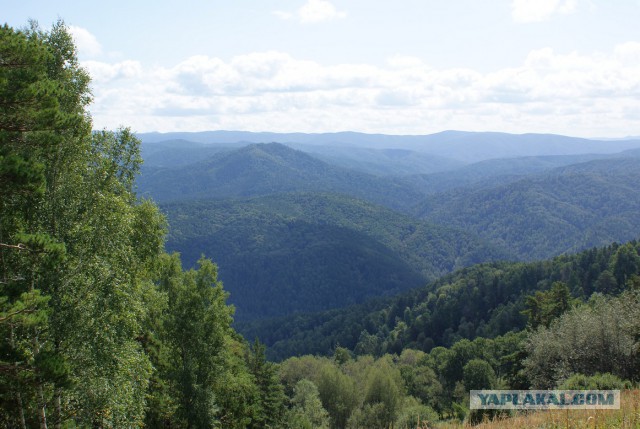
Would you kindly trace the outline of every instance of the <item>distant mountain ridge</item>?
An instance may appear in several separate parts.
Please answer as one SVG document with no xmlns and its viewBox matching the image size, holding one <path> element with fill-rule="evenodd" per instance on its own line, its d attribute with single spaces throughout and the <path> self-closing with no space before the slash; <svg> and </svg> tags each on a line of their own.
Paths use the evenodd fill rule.
<svg viewBox="0 0 640 429">
<path fill-rule="evenodd" d="M 494 132 L 477 132 L 447 131 L 426 135 L 388 135 L 347 132 L 311 134 L 299 133 L 259 133 L 231 131 L 209 131 L 190 133 L 142 133 L 137 135 L 145 143 L 151 143 L 177 139 L 210 144 L 235 143 L 241 142 L 252 143 L 267 143 L 274 142 L 286 144 L 307 144 L 312 145 L 371 148 L 391 148 L 413 150 L 469 163 L 494 158 L 509 158 L 527 156 L 558 155 L 568 155 L 590 153 L 613 153 L 640 147 L 640 139 L 612 140 L 595 140 L 550 134 L 513 134 Z"/>
<path fill-rule="evenodd" d="M 555 155 L 528 157 L 492 159 L 481 161 L 445 171 L 428 174 L 407 175 L 402 179 L 427 195 L 431 195 L 448 191 L 459 188 L 478 189 L 508 184 L 522 179 L 529 176 L 538 175 L 563 167 L 595 160 L 631 158 L 640 158 L 640 149 L 633 149 L 611 154 L 588 154 L 566 155 Z"/>
<path fill-rule="evenodd" d="M 217 153 L 202 161 L 175 168 L 143 168 L 141 177 L 137 181 L 140 194 L 150 196 L 161 203 L 174 200 L 261 196 L 279 193 L 315 191 L 341 193 L 375 202 L 389 207 L 404 208 L 421 198 L 422 194 L 406 184 L 392 179 L 382 178 L 331 165 L 307 154 L 278 143 L 253 144 L 234 150 Z"/>
</svg>

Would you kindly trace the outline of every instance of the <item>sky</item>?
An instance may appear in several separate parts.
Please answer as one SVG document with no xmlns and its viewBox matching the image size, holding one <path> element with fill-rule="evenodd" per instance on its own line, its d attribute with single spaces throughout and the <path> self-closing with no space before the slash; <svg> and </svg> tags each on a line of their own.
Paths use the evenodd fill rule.
<svg viewBox="0 0 640 429">
<path fill-rule="evenodd" d="M 429 134 L 445 130 L 553 133 L 586 138 L 640 136 L 640 0 L 186 0 L 182 1 L 148 0 L 0 0 L 0 17 L 11 27 L 22 28 L 33 18 L 45 29 L 58 19 L 64 19 L 75 39 L 81 64 L 90 72 L 94 99 L 90 109 L 96 129 L 130 126 L 135 132 L 229 130 L 287 132 L 327 132 L 350 131 L 391 134 Z"/>
</svg>

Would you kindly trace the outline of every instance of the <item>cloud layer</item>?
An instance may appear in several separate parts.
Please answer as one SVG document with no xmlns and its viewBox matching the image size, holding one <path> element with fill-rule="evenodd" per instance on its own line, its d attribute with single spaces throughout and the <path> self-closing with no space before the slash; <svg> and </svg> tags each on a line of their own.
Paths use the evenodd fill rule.
<svg viewBox="0 0 640 429">
<path fill-rule="evenodd" d="M 339 11 L 331 2 L 324 0 L 309 0 L 295 12 L 279 11 L 275 11 L 274 14 L 281 19 L 287 20 L 294 19 L 304 24 L 315 23 L 337 19 L 341 19 L 346 18 L 347 14 L 345 11 Z"/>
<path fill-rule="evenodd" d="M 640 108 L 640 42 L 619 44 L 612 52 L 587 55 L 574 52 L 559 53 L 547 48 L 532 51 L 520 66 L 483 73 L 470 69 L 435 69 L 413 57 L 393 57 L 382 67 L 363 64 L 326 65 L 299 59 L 278 51 L 257 52 L 235 57 L 228 61 L 209 56 L 193 56 L 169 68 L 148 68 L 134 61 L 111 63 L 91 61 L 83 63 L 92 76 L 95 99 L 92 111 L 96 127 L 114 128 L 120 125 L 130 125 L 137 131 L 189 131 L 223 129 L 262 131 L 289 131 L 318 132 L 348 130 L 397 134 L 422 134 L 446 129 L 493 130 L 512 132 L 546 132 L 586 136 L 620 136 L 637 133 Z"/>
<path fill-rule="evenodd" d="M 557 14 L 569 14 L 575 12 L 577 5 L 577 0 L 512 0 L 512 16 L 514 21 L 523 23 L 544 21 Z"/>
</svg>

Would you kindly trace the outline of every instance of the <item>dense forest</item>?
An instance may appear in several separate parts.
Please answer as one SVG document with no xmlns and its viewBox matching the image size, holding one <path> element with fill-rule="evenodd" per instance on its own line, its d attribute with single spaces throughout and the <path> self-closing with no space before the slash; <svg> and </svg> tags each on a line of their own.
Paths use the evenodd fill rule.
<svg viewBox="0 0 640 429">
<path fill-rule="evenodd" d="M 269 346 L 270 357 L 279 360 L 297 354 L 321 354 L 340 346 L 358 353 L 377 355 L 399 353 L 406 348 L 428 351 L 437 346 L 451 346 L 461 339 L 490 338 L 525 329 L 528 321 L 526 314 L 529 297 L 541 293 L 549 293 L 560 285 L 573 300 L 586 301 L 593 295 L 618 294 L 627 288 L 637 286 L 640 269 L 640 243 L 634 241 L 623 245 L 614 244 L 606 247 L 538 262 L 522 263 L 498 263 L 478 264 L 443 277 L 425 286 L 391 297 L 372 300 L 360 305 L 311 314 L 305 314 L 237 324 L 239 330 L 249 337 L 257 336 Z"/>
<path fill-rule="evenodd" d="M 368 297 L 389 295 L 418 286 L 456 269 L 485 261 L 504 259 L 508 254 L 465 232 L 425 222 L 361 200 L 334 194 L 285 194 L 247 199 L 210 200 L 165 204 L 161 206 L 171 226 L 166 249 L 180 252 L 185 263 L 190 266 L 204 253 L 218 263 L 227 288 L 231 293 L 231 301 L 237 308 L 238 319 L 246 320 L 293 313 L 324 310 L 361 302 Z"/>
<path fill-rule="evenodd" d="M 35 22 L 23 29 L 0 26 L 0 428 L 8 428 L 406 428 L 425 427 L 444 420 L 478 422 L 485 414 L 469 411 L 468 390 L 478 388 L 631 388 L 640 383 L 640 244 L 637 235 L 637 161 L 629 159 L 536 160 L 535 177 L 514 177 L 497 196 L 494 184 L 477 187 L 475 196 L 487 192 L 491 222 L 455 216 L 467 210 L 465 192 L 449 182 L 436 197 L 419 188 L 434 177 L 416 176 L 391 179 L 377 175 L 393 153 L 365 151 L 338 167 L 280 144 L 227 145 L 214 148 L 183 142 L 188 152 L 149 151 L 129 128 L 94 131 L 88 108 L 91 102 L 90 77 L 78 62 L 75 44 L 62 21 L 43 31 Z M 600 240 L 619 240 L 610 244 L 560 237 L 543 248 L 505 234 L 495 245 L 496 233 L 519 223 L 517 207 L 525 188 L 535 189 L 534 212 L 567 219 L 580 210 L 573 237 L 612 224 Z M 454 150 L 464 147 L 470 135 L 449 133 L 439 136 Z M 522 261 L 596 245 L 600 246 L 535 262 Z M 558 231 L 544 227 L 532 240 L 548 241 Z M 156 165 L 142 172 L 143 153 L 154 154 Z M 406 157 L 393 167 L 418 172 Z M 228 305 L 227 277 L 233 294 L 245 296 Z M 346 167 L 369 156 L 356 173 Z M 579 143 L 568 138 L 548 137 L 551 147 L 559 141 Z M 164 191 L 161 208 L 151 198 Z M 564 204 L 546 204 L 555 197 L 567 200 Z M 577 193 L 587 199 L 601 197 L 587 206 Z M 161 164 L 180 157 L 169 169 Z M 433 223 L 444 218 L 454 227 Z M 506 262 L 514 248 L 517 261 Z M 461 169 L 459 160 L 445 163 Z M 244 321 L 234 325 L 236 311 Z M 506 136 L 494 135 L 501 146 Z M 260 317 L 284 315 L 268 321 Z"/>
</svg>

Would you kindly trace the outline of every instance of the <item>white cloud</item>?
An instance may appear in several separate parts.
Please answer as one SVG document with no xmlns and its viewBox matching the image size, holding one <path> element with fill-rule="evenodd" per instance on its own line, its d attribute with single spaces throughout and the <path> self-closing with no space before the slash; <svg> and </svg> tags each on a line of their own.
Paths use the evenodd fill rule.
<svg viewBox="0 0 640 429">
<path fill-rule="evenodd" d="M 87 30 L 81 27 L 73 26 L 69 26 L 69 30 L 75 42 L 80 57 L 93 58 L 97 57 L 102 54 L 102 45 L 97 41 L 96 37 Z"/>
<path fill-rule="evenodd" d="M 347 14 L 345 11 L 340 11 L 330 2 L 326 0 L 309 0 L 295 12 L 281 11 L 273 11 L 274 15 L 284 20 L 295 19 L 302 23 L 315 23 L 332 20 L 346 18 Z"/>
<path fill-rule="evenodd" d="M 577 0 L 513 0 L 511 5 L 512 13 L 512 17 L 514 21 L 522 23 L 537 22 L 543 21 L 548 19 L 555 14 L 569 14 L 574 12 L 577 7 Z"/>
<path fill-rule="evenodd" d="M 204 56 L 191 57 L 170 68 L 145 68 L 133 61 L 110 64 L 95 62 L 83 63 L 93 76 L 95 101 L 92 110 L 97 127 L 114 128 L 121 124 L 130 125 L 137 131 L 189 131 L 223 129 L 314 132 L 348 130 L 397 134 L 436 132 L 444 129 L 495 130 L 511 132 L 552 132 L 564 134 L 590 136 L 637 134 L 637 113 L 640 109 L 640 42 L 629 42 L 618 46 L 608 53 L 581 54 L 574 52 L 560 53 L 548 48 L 532 51 L 521 65 L 485 73 L 469 69 L 433 69 L 414 57 L 393 57 L 384 67 L 361 64 L 324 65 L 316 62 L 297 59 L 285 53 L 274 51 L 246 54 L 227 60 Z"/>
<path fill-rule="evenodd" d="M 142 73 L 142 67 L 140 62 L 128 60 L 113 64 L 97 61 L 85 61 L 81 64 L 90 74 L 94 83 L 97 84 L 104 84 L 114 80 L 123 79 L 130 79 L 140 77 Z"/>
</svg>

